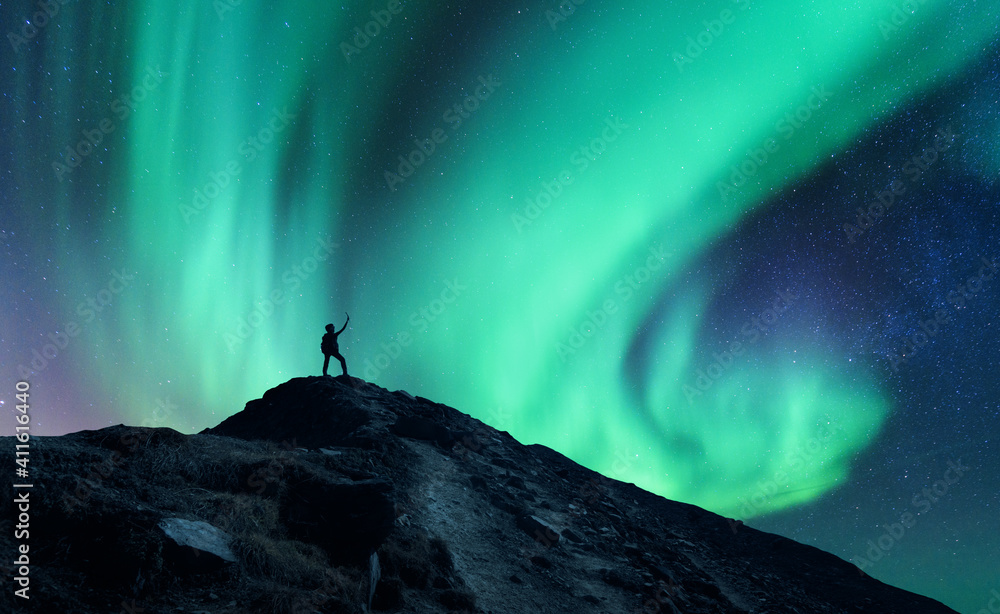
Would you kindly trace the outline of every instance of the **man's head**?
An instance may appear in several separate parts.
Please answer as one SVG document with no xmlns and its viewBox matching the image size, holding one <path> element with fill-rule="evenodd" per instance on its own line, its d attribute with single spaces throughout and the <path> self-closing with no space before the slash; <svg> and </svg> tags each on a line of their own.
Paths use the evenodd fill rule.
<svg viewBox="0 0 1000 614">
<path fill-rule="evenodd" d="M 335 328 L 333 324 L 331 323 L 330 323 L 326 325 L 325 329 L 329 332 L 334 332 Z"/>
</svg>

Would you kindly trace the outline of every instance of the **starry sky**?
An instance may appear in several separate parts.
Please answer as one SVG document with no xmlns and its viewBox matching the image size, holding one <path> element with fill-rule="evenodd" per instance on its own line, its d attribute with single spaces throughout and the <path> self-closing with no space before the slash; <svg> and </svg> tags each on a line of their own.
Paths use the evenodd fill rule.
<svg viewBox="0 0 1000 614">
<path fill-rule="evenodd" d="M 828 550 L 886 582 L 933 597 L 966 614 L 977 614 L 1000 586 L 997 475 L 999 243 L 1000 161 L 1000 2 L 550 1 L 337 3 L 138 0 L 130 3 L 2 3 L 0 192 L 3 263 L 0 401 L 12 408 L 15 381 L 31 383 L 34 435 L 55 435 L 119 423 L 170 427 L 189 434 L 214 425 L 283 380 L 321 372 L 323 328 L 352 319 L 339 342 L 353 376 L 449 404 L 529 443 L 543 443 L 604 474 Z"/>
</svg>

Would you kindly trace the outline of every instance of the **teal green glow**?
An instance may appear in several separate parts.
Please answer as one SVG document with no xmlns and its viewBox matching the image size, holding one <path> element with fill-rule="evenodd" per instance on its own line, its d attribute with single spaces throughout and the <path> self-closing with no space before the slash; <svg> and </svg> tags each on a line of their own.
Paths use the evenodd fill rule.
<svg viewBox="0 0 1000 614">
<path fill-rule="evenodd" d="M 171 396 L 176 406 L 164 423 L 187 432 L 210 426 L 289 377 L 320 373 L 322 326 L 352 314 L 340 344 L 354 376 L 404 332 L 410 340 L 372 381 L 450 404 L 526 441 L 543 443 L 606 475 L 726 514 L 746 517 L 812 500 L 846 478 L 851 458 L 875 437 L 892 408 L 875 382 L 857 382 L 831 369 L 821 350 L 763 352 L 746 358 L 692 407 L 680 389 L 702 363 L 698 324 L 711 290 L 689 296 L 673 311 L 648 365 L 650 386 L 637 394 L 624 385 L 623 364 L 632 338 L 661 291 L 713 243 L 776 191 L 807 174 L 893 111 L 958 70 L 993 34 L 988 18 L 949 19 L 948 3 L 928 3 L 886 42 L 876 24 L 891 14 L 894 0 L 849 4 L 830 0 L 794 10 L 783 2 L 753 2 L 703 54 L 679 73 L 670 56 L 728 3 L 684 15 L 639 3 L 593 11 L 588 2 L 553 32 L 541 13 L 512 14 L 504 40 L 489 39 L 438 81 L 433 100 L 408 101 L 395 80 L 435 41 L 419 36 L 435 22 L 434 2 L 408 2 L 405 13 L 348 65 L 336 46 L 367 13 L 324 3 L 242 4 L 220 20 L 206 2 L 137 2 L 131 10 L 130 83 L 138 83 L 148 67 L 160 67 L 165 80 L 120 128 L 124 135 L 117 211 L 107 222 L 122 232 L 122 265 L 136 271 L 138 286 L 122 294 L 117 318 L 94 326 L 94 353 L 135 369 L 93 369 L 95 381 L 115 394 L 120 421 L 152 425 L 157 399 Z M 774 125 L 822 85 L 834 94 L 731 199 L 721 200 L 715 185 L 767 138 L 780 137 Z M 391 193 L 381 179 L 416 137 L 425 138 L 439 126 L 450 136 L 406 184 Z M 746 512 L 761 484 L 788 470 L 787 456 L 831 422 L 841 430 L 788 476 L 788 486 Z M 457 131 L 447 128 L 441 113 L 490 73 L 503 83 Z M 575 179 L 532 223 L 519 229 L 512 218 L 563 169 L 573 169 Z M 613 300 L 616 312 L 573 354 L 561 356 L 558 348 L 592 311 Z M 232 350 L 226 336 L 276 289 L 290 297 Z M 628 126 L 586 170 L 576 173 L 572 155 L 616 119 Z M 284 108 L 297 116 L 250 162 L 238 148 Z M 235 159 L 241 171 L 203 210 L 187 211 L 195 192 Z M 283 279 L 314 253 L 317 240 L 329 236 L 339 247 L 293 291 Z M 627 299 L 615 289 L 658 246 L 670 255 Z M 381 144 L 388 107 L 399 98 L 412 126 L 390 145 Z M 82 262 L 66 271 L 66 287 L 88 292 L 94 264 Z M 418 314 L 443 296 L 455 299 L 431 322 Z M 444 296 L 448 281 L 465 288 Z"/>
</svg>

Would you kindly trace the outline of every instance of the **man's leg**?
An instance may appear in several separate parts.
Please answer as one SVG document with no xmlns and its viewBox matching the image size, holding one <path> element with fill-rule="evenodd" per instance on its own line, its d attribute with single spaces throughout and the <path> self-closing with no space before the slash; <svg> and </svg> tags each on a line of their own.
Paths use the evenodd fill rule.
<svg viewBox="0 0 1000 614">
<path fill-rule="evenodd" d="M 328 367 L 330 359 L 330 355 L 329 354 L 325 354 L 324 362 L 323 367 L 323 375 L 325 376 L 327 375 Z"/>
<path fill-rule="evenodd" d="M 343 375 L 347 376 L 348 374 L 347 372 L 346 361 L 344 357 L 338 353 L 336 356 L 342 365 Z"/>
</svg>

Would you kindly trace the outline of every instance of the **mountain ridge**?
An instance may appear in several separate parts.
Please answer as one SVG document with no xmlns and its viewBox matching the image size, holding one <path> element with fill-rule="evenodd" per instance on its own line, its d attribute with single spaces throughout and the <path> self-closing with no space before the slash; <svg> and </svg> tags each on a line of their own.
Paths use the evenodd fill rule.
<svg viewBox="0 0 1000 614">
<path fill-rule="evenodd" d="M 401 391 L 392 392 L 359 379 L 342 376 L 294 378 L 269 390 L 216 426 L 188 436 L 167 428 L 118 426 L 38 439 L 39 498 L 51 503 L 32 520 L 39 530 L 33 570 L 34 596 L 22 611 L 109 612 L 140 608 L 145 612 L 443 612 L 762 613 L 954 612 L 936 601 L 885 585 L 834 555 L 602 476 L 539 444 L 526 445 L 456 409 Z"/>
</svg>

